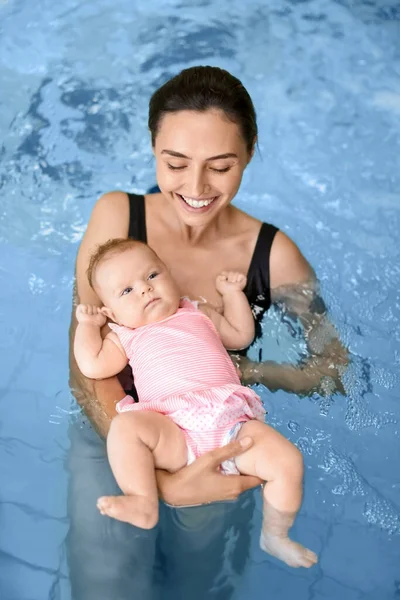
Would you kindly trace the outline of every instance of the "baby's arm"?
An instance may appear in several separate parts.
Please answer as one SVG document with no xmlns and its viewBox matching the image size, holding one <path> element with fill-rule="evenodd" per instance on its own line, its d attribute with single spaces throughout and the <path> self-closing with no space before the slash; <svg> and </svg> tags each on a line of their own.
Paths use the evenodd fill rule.
<svg viewBox="0 0 400 600">
<path fill-rule="evenodd" d="M 223 302 L 223 315 L 217 312 L 207 305 L 202 305 L 199 307 L 213 322 L 218 332 L 225 347 L 229 350 L 236 350 L 244 348 L 250 345 L 254 338 L 255 333 L 254 324 L 254 320 L 250 306 L 243 290 L 246 284 L 246 277 L 242 273 L 236 272 L 223 272 L 216 278 L 216 285 L 217 291 L 221 294 Z"/>
<path fill-rule="evenodd" d="M 101 327 L 106 323 L 106 316 L 102 314 L 101 309 L 95 306 L 79 304 L 76 310 L 76 315 L 78 323 L 75 336 L 74 347 L 75 358 L 80 370 L 86 377 L 94 379 L 101 379 L 110 377 L 119 373 L 126 365 L 128 360 L 123 350 L 115 333 L 109 332 L 103 341 L 101 334 Z"/>
</svg>

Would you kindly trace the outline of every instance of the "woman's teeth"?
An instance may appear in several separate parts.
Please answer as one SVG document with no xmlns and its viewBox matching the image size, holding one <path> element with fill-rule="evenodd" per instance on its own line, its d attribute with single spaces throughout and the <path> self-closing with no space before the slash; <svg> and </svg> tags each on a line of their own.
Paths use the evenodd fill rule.
<svg viewBox="0 0 400 600">
<path fill-rule="evenodd" d="M 188 197 L 181 195 L 181 196 L 186 203 L 193 208 L 201 208 L 207 206 L 212 203 L 215 199 L 217 197 L 213 197 L 208 199 L 202 200 L 198 200 Z"/>
</svg>

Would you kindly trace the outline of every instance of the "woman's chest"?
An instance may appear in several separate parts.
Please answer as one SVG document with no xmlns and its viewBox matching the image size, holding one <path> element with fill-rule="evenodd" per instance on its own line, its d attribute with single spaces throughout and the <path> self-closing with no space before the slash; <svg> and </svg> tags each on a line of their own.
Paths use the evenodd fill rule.
<svg viewBox="0 0 400 600">
<path fill-rule="evenodd" d="M 187 296 L 191 299 L 206 302 L 217 308 L 222 306 L 221 298 L 216 289 L 216 277 L 223 271 L 239 271 L 247 275 L 252 255 L 252 244 L 237 240 L 236 244 L 232 239 L 232 243 L 222 244 L 218 243 L 209 248 L 189 247 L 176 244 L 166 244 L 157 252 L 162 260 L 166 263 L 179 287 L 182 296 Z"/>
</svg>

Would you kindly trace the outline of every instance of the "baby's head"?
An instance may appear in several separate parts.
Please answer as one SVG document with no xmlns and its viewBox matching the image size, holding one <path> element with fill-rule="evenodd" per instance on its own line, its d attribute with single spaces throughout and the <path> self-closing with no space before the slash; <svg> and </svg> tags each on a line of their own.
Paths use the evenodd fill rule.
<svg viewBox="0 0 400 600">
<path fill-rule="evenodd" d="M 118 324 L 133 328 L 139 327 L 162 320 L 175 313 L 179 306 L 180 296 L 178 288 L 167 268 L 150 247 L 143 243 L 132 239 L 113 239 L 98 247 L 97 251 L 92 255 L 87 273 L 90 285 L 98 295 L 104 305 L 103 311 L 106 316 Z"/>
</svg>

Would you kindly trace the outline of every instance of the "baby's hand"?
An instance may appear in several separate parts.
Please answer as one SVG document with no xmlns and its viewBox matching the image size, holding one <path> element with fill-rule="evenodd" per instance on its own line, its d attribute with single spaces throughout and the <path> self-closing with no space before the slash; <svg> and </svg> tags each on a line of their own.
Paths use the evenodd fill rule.
<svg viewBox="0 0 400 600">
<path fill-rule="evenodd" d="M 224 271 L 216 277 L 216 288 L 218 292 L 222 295 L 236 291 L 241 291 L 246 287 L 247 279 L 245 275 L 239 272 L 233 271 L 228 272 Z"/>
<path fill-rule="evenodd" d="M 78 304 L 76 311 L 76 316 L 78 323 L 85 324 L 89 324 L 97 326 L 101 328 L 107 321 L 107 317 L 101 312 L 101 308 L 93 305 Z"/>
</svg>

